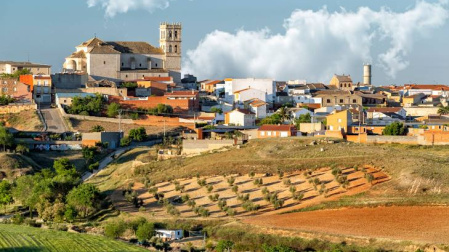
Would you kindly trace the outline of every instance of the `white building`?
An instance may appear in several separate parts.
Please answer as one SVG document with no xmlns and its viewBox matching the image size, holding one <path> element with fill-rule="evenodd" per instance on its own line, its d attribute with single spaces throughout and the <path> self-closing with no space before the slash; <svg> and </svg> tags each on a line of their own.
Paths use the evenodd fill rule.
<svg viewBox="0 0 449 252">
<path fill-rule="evenodd" d="M 255 118 L 255 113 L 247 109 L 235 109 L 235 110 L 228 112 L 225 113 L 225 124 L 230 125 L 238 126 L 251 127 L 255 126 L 255 122 L 256 116 Z"/>
<path fill-rule="evenodd" d="M 183 231 L 179 229 L 180 230 L 172 230 L 156 229 L 155 231 L 156 235 L 155 236 L 157 237 L 166 239 L 171 240 L 178 240 L 183 238 Z"/>
<path fill-rule="evenodd" d="M 253 99 L 256 99 L 266 102 L 266 92 L 257 89 L 251 88 L 245 88 L 245 89 L 234 91 L 234 102 L 241 104 L 246 101 Z"/>
<path fill-rule="evenodd" d="M 309 111 L 308 109 L 302 108 L 289 108 L 288 110 L 291 116 L 292 120 L 297 119 L 302 115 L 309 114 L 312 116 L 313 116 L 313 112 Z"/>
<path fill-rule="evenodd" d="M 256 89 L 265 92 L 266 98 L 262 100 L 270 103 L 274 102 L 276 93 L 276 85 L 274 79 L 261 79 L 250 78 L 246 79 L 225 79 L 225 100 L 230 103 L 234 103 L 234 92 L 237 91 L 249 88 Z"/>
<path fill-rule="evenodd" d="M 405 120 L 407 111 L 400 107 L 386 107 L 382 108 L 370 108 L 367 112 L 367 114 L 366 123 L 372 125 L 388 125 L 395 121 L 401 122 Z"/>
</svg>

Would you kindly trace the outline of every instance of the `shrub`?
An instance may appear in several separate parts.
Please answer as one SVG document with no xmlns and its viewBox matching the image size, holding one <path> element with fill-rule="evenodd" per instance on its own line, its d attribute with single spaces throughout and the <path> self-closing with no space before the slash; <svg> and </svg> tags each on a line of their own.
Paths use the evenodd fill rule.
<svg viewBox="0 0 449 252">
<path fill-rule="evenodd" d="M 295 193 L 297 189 L 296 188 L 295 186 L 290 186 L 289 190 L 293 195 Z"/>
<path fill-rule="evenodd" d="M 236 212 L 234 209 L 230 208 L 229 207 L 226 211 L 226 213 L 227 215 L 232 217 L 233 216 L 237 213 Z"/>
<path fill-rule="evenodd" d="M 291 184 L 291 180 L 289 179 L 285 179 L 284 178 L 283 183 L 285 186 L 290 186 Z"/>
<path fill-rule="evenodd" d="M 292 198 L 297 201 L 301 201 L 304 197 L 304 194 L 303 193 L 295 192 L 294 194 L 293 192 Z"/>
<path fill-rule="evenodd" d="M 222 211 L 226 206 L 227 208 L 227 201 L 223 199 L 220 199 L 218 202 L 218 206 Z"/>
<path fill-rule="evenodd" d="M 231 177 L 227 179 L 228 184 L 231 186 L 234 184 L 235 180 L 235 178 L 233 177 Z"/>
<path fill-rule="evenodd" d="M 131 143 L 131 139 L 127 136 L 128 137 L 123 137 L 120 141 L 120 146 L 125 147 L 130 145 Z"/>
<path fill-rule="evenodd" d="M 95 162 L 95 163 L 89 165 L 88 170 L 89 168 L 89 172 L 90 171 L 98 170 L 99 166 L 99 162 Z"/>
<path fill-rule="evenodd" d="M 264 196 L 266 194 L 269 193 L 269 189 L 268 191 L 267 187 L 264 187 L 261 191 Z"/>
<path fill-rule="evenodd" d="M 279 179 L 282 179 L 284 175 L 284 172 L 281 170 L 279 168 L 277 172 Z"/>
<path fill-rule="evenodd" d="M 249 194 L 242 194 L 237 196 L 237 200 L 241 201 L 242 202 L 248 201 L 249 199 Z"/>
<path fill-rule="evenodd" d="M 148 191 L 149 193 L 154 195 L 155 194 L 157 193 L 158 189 L 157 187 L 152 187 L 148 189 Z"/>
<path fill-rule="evenodd" d="M 234 193 L 238 193 L 238 186 L 236 185 L 235 184 L 232 188 L 232 190 Z"/>
<path fill-rule="evenodd" d="M 198 179 L 197 181 L 198 185 L 202 187 L 206 186 L 206 179 Z"/>
<path fill-rule="evenodd" d="M 219 252 L 225 252 L 232 251 L 233 247 L 234 247 L 234 243 L 232 241 L 220 240 L 215 248 L 216 251 Z"/>
<path fill-rule="evenodd" d="M 182 185 L 177 184 L 175 187 L 175 191 L 179 191 L 183 192 L 185 188 L 185 187 L 186 186 Z"/>
<path fill-rule="evenodd" d="M 255 172 L 253 171 L 252 170 L 249 174 L 250 179 L 251 178 L 254 178 L 255 176 Z"/>
<path fill-rule="evenodd" d="M 114 238 L 115 239 L 121 236 L 126 230 L 126 225 L 124 221 L 122 220 L 118 220 L 120 221 L 109 222 L 111 223 L 106 224 L 105 229 L 105 235 L 110 238 Z"/>
<path fill-rule="evenodd" d="M 263 181 L 262 178 L 257 178 L 259 179 L 255 179 L 253 183 L 255 185 L 259 187 L 263 185 Z"/>
<path fill-rule="evenodd" d="M 187 205 L 192 208 L 193 208 L 197 205 L 196 204 L 195 200 L 190 199 L 190 200 L 187 201 Z"/>
<path fill-rule="evenodd" d="M 208 193 L 212 192 L 213 188 L 213 186 L 212 185 L 208 185 L 206 188 Z"/>
<path fill-rule="evenodd" d="M 373 179 L 374 181 L 374 176 L 372 174 L 368 173 L 365 174 L 365 179 L 369 182 L 367 183 L 372 183 Z"/>
<path fill-rule="evenodd" d="M 248 200 L 246 201 L 241 205 L 243 209 L 245 209 L 247 211 L 253 211 L 253 212 L 258 210 L 260 207 L 260 205 L 256 204 L 255 205 L 252 201 Z"/>
<path fill-rule="evenodd" d="M 146 222 L 139 225 L 136 232 L 136 236 L 138 239 L 138 240 L 142 242 L 147 240 L 154 236 L 155 232 L 155 228 L 153 223 Z"/>
<path fill-rule="evenodd" d="M 184 203 L 190 200 L 190 195 L 188 194 L 184 194 L 186 195 L 182 195 L 181 198 L 182 202 Z"/>
<path fill-rule="evenodd" d="M 173 216 L 178 216 L 180 215 L 180 211 L 178 209 L 177 210 L 175 206 L 170 203 L 166 203 L 165 205 L 167 213 Z"/>
<path fill-rule="evenodd" d="M 100 132 L 105 131 L 105 128 L 103 126 L 99 125 L 95 125 L 91 128 L 90 132 Z"/>
<path fill-rule="evenodd" d="M 209 195 L 208 198 L 213 202 L 214 202 L 218 201 L 219 197 L 219 194 L 215 194 L 213 195 Z"/>
</svg>

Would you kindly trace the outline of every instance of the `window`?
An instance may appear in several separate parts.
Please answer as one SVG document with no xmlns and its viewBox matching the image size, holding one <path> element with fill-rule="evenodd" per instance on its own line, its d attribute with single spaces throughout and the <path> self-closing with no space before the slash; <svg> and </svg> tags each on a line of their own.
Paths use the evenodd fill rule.
<svg viewBox="0 0 449 252">
<path fill-rule="evenodd" d="M 327 103 L 331 103 L 330 99 L 327 99 L 326 103 L 327 101 Z"/>
<path fill-rule="evenodd" d="M 139 66 L 140 67 L 143 65 L 140 63 Z"/>
<path fill-rule="evenodd" d="M 271 131 L 268 131 L 267 134 L 269 136 L 271 136 Z"/>
<path fill-rule="evenodd" d="M 2 92 L 7 92 L 8 90 L 8 88 L 2 88 Z"/>
<path fill-rule="evenodd" d="M 175 53 L 179 52 L 178 51 L 178 47 L 179 46 L 175 45 Z"/>
<path fill-rule="evenodd" d="M 106 61 L 104 61 L 104 64 L 106 64 Z"/>
<path fill-rule="evenodd" d="M 261 131 L 261 136 L 265 136 L 265 132 L 263 131 Z"/>
<path fill-rule="evenodd" d="M 37 85 L 40 86 L 40 81 L 37 81 Z"/>
<path fill-rule="evenodd" d="M 340 103 L 343 103 L 343 99 L 340 99 Z"/>
<path fill-rule="evenodd" d="M 172 37 L 172 31 L 169 31 L 169 39 L 173 38 Z"/>
<path fill-rule="evenodd" d="M 172 53 L 172 45 L 170 45 L 169 48 L 169 53 Z"/>
<path fill-rule="evenodd" d="M 341 123 L 342 121 L 341 117 L 340 119 L 339 117 L 338 122 Z"/>
<path fill-rule="evenodd" d="M 15 86 L 13 89 L 14 92 L 17 92 L 17 88 Z"/>
<path fill-rule="evenodd" d="M 156 62 L 155 66 L 157 67 L 158 65 Z"/>
<path fill-rule="evenodd" d="M 125 78 L 128 78 L 128 75 L 125 75 Z"/>
<path fill-rule="evenodd" d="M 14 81 L 15 86 L 17 83 L 17 81 Z"/>
<path fill-rule="evenodd" d="M 123 61 L 121 64 L 122 68 L 124 65 Z"/>
<path fill-rule="evenodd" d="M 353 99 L 353 102 L 354 104 L 358 102 L 357 101 L 356 99 Z"/>
<path fill-rule="evenodd" d="M 174 37 L 177 38 L 178 38 L 178 32 L 176 30 L 174 33 Z"/>
</svg>

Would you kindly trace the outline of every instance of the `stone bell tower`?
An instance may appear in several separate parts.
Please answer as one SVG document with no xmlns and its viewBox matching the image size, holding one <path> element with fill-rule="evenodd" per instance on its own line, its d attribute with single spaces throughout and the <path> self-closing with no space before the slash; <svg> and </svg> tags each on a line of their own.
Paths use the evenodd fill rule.
<svg viewBox="0 0 449 252">
<path fill-rule="evenodd" d="M 174 82 L 180 83 L 181 77 L 181 57 L 182 49 L 181 45 L 182 31 L 182 27 L 181 23 L 170 23 L 164 22 L 160 24 L 160 48 L 165 52 L 164 63 L 164 68 L 169 71 L 169 75 L 173 78 Z"/>
</svg>

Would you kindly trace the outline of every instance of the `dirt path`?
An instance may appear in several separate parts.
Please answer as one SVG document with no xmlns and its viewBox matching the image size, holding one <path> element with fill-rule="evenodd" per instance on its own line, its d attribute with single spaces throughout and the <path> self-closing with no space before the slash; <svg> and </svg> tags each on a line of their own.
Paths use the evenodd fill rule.
<svg viewBox="0 0 449 252">
<path fill-rule="evenodd" d="M 449 244 L 449 207 L 432 207 L 428 206 L 420 207 L 386 207 L 350 209 L 326 210 L 270 216 L 261 216 L 248 218 L 244 220 L 245 223 L 262 226 L 291 229 L 301 231 L 308 231 L 339 235 L 357 236 L 379 238 L 384 238 L 398 240 L 406 240 L 420 242 L 440 243 Z"/>
</svg>

